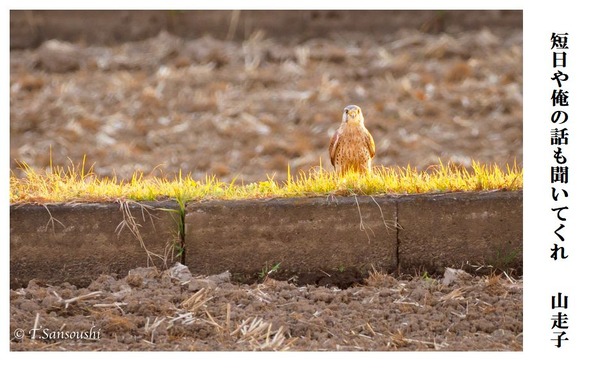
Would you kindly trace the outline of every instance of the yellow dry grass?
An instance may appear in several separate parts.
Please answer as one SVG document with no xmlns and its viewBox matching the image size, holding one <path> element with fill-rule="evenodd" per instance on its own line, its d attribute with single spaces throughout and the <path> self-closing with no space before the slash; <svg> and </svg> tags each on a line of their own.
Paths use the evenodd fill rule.
<svg viewBox="0 0 600 390">
<path fill-rule="evenodd" d="M 301 172 L 294 176 L 289 171 L 287 179 L 279 181 L 270 176 L 264 181 L 248 183 L 224 182 L 213 176 L 207 176 L 202 180 L 194 180 L 191 175 L 179 175 L 173 178 L 145 177 L 140 173 L 136 173 L 128 180 L 120 180 L 115 177 L 100 177 L 94 173 L 93 168 L 85 168 L 85 158 L 82 163 L 65 167 L 52 166 L 44 172 L 38 172 L 25 163 L 19 163 L 20 176 L 11 171 L 10 184 L 10 203 L 98 202 L 125 199 L 140 201 L 149 201 L 165 199 L 174 199 L 181 203 L 192 200 L 211 199 L 242 199 L 315 196 L 375 195 L 468 191 L 505 190 L 520 190 L 523 185 L 523 170 L 516 165 L 501 167 L 473 162 L 471 168 L 441 163 L 422 171 L 409 167 L 375 167 L 372 174 L 364 175 L 353 173 L 341 176 L 317 166 L 307 172 Z"/>
</svg>

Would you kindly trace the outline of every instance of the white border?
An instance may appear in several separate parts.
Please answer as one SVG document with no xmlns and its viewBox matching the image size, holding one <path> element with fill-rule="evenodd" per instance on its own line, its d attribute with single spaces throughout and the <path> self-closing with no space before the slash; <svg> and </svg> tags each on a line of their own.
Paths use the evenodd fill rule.
<svg viewBox="0 0 600 390">
<path fill-rule="evenodd" d="M 524 197 L 525 243 L 524 352 L 370 353 L 146 353 L 9 353 L 8 264 L 8 211 L 9 101 L 3 101 L 1 117 L 4 128 L 1 145 L 6 166 L 1 170 L 2 226 L 3 231 L 1 245 L 4 262 L 1 294 L 2 316 L 1 332 L 3 377 L 5 382 L 11 377 L 28 387 L 68 387 L 69 382 L 88 389 L 127 384 L 136 387 L 198 387 L 283 388 L 309 385 L 316 388 L 376 388 L 385 384 L 397 387 L 502 389 L 534 385 L 538 388 L 544 386 L 578 388 L 578 384 L 598 383 L 592 363 L 600 348 L 595 329 L 600 322 L 595 283 L 598 277 L 600 260 L 596 251 L 599 228 L 596 150 L 598 146 L 597 94 L 598 82 L 597 16 L 589 2 L 574 0 L 568 2 L 480 1 L 421 1 L 403 2 L 311 1 L 288 5 L 267 1 L 247 3 L 224 1 L 208 4 L 178 1 L 167 4 L 169 9 L 298 9 L 449 9 L 524 9 L 524 152 L 525 186 Z M 551 71 L 549 38 L 551 31 L 568 31 L 570 35 L 569 90 L 571 94 L 570 125 L 572 129 L 568 153 L 570 170 L 568 231 L 569 263 L 549 265 L 548 255 L 554 221 L 550 212 L 549 175 L 548 115 Z M 550 343 L 550 296 L 560 290 L 570 295 L 570 339 L 560 351 Z M 48 9 L 48 3 L 43 1 L 9 1 L 2 14 L 3 92 L 9 94 L 8 46 L 8 9 Z M 165 8 L 164 3 L 111 1 L 84 3 L 52 1 L 53 8 L 70 9 L 132 9 Z"/>
</svg>

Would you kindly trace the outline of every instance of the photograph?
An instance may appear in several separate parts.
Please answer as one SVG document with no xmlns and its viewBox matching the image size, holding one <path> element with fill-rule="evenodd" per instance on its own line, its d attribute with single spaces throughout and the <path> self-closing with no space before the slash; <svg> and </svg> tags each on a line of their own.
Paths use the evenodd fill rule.
<svg viewBox="0 0 600 390">
<path fill-rule="evenodd" d="M 10 351 L 523 351 L 523 10 L 11 10 L 10 21 Z"/>
</svg>

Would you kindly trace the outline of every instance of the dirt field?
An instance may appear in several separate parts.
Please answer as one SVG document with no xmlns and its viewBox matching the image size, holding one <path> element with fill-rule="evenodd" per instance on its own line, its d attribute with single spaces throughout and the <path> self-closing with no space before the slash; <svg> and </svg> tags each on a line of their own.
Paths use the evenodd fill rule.
<svg viewBox="0 0 600 390">
<path fill-rule="evenodd" d="M 397 279 L 375 272 L 361 284 L 343 290 L 333 287 L 300 286 L 268 278 L 263 283 L 250 285 L 231 284 L 227 274 L 208 277 L 193 277 L 183 265 L 161 273 L 152 268 L 133 269 L 126 278 L 118 280 L 110 276 L 101 276 L 87 288 L 79 289 L 67 284 L 59 286 L 41 286 L 32 281 L 27 288 L 11 291 L 11 350 L 333 350 L 361 351 L 382 350 L 522 350 L 522 282 L 503 275 L 492 277 L 477 277 L 448 270 L 443 280 L 421 277 Z M 88 331 L 88 335 L 79 336 L 75 333 Z M 20 340 L 21 330 L 25 330 L 25 337 Z M 37 329 L 33 339 L 32 329 Z"/>
<path fill-rule="evenodd" d="M 48 40 L 35 50 L 11 50 L 11 169 L 16 169 L 16 159 L 37 168 L 49 167 L 51 151 L 55 166 L 80 162 L 85 154 L 97 173 L 129 179 L 134 171 L 157 175 L 192 174 L 196 180 L 212 174 L 224 180 L 250 181 L 263 180 L 269 175 L 281 180 L 287 177 L 288 163 L 293 174 L 321 164 L 330 170 L 327 147 L 331 135 L 339 125 L 343 108 L 349 104 L 359 104 L 378 147 L 374 165 L 427 167 L 441 160 L 469 166 L 472 159 L 485 163 L 510 164 L 522 162 L 522 30 L 512 29 L 488 29 L 435 33 L 399 28 L 395 34 L 364 34 L 343 31 L 303 41 L 283 40 L 256 31 L 243 41 L 218 40 L 207 36 L 188 40 L 163 32 L 154 38 L 107 47 Z"/>
</svg>

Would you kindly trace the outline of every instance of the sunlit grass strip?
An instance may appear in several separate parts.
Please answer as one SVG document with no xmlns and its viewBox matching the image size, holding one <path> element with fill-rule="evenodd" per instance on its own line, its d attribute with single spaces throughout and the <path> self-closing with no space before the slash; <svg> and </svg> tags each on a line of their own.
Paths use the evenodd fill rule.
<svg viewBox="0 0 600 390">
<path fill-rule="evenodd" d="M 25 163 L 20 163 L 21 177 L 11 174 L 10 183 L 10 203 L 100 202 L 121 199 L 144 201 L 174 199 L 184 203 L 191 200 L 212 199 L 245 199 L 283 197 L 344 195 L 373 195 L 492 190 L 517 190 L 523 187 L 523 172 L 516 164 L 512 167 L 507 166 L 503 169 L 495 165 L 486 165 L 473 162 L 470 168 L 460 167 L 450 164 L 440 164 L 420 172 L 411 167 L 401 168 L 376 167 L 371 175 L 349 174 L 341 177 L 320 167 L 292 176 L 289 172 L 286 180 L 278 181 L 273 178 L 247 184 L 226 183 L 213 176 L 207 176 L 204 180 L 196 181 L 190 175 L 171 178 L 146 177 L 136 172 L 129 181 L 97 176 L 91 168 L 85 170 L 85 162 L 65 168 L 53 166 L 43 173 L 37 172 Z"/>
</svg>

